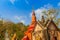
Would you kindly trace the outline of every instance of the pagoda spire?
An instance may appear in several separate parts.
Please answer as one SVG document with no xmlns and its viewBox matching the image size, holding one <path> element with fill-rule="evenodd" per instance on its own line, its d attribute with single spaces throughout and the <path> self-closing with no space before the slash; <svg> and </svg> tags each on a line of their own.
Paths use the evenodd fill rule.
<svg viewBox="0 0 60 40">
<path fill-rule="evenodd" d="M 36 18 L 34 10 L 32 10 L 32 23 L 35 23 L 36 22 Z"/>
</svg>

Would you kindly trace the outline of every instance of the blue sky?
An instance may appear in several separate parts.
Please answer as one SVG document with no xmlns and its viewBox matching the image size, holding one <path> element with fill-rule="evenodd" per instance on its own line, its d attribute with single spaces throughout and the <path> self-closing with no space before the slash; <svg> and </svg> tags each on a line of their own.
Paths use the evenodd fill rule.
<svg viewBox="0 0 60 40">
<path fill-rule="evenodd" d="M 37 13 L 37 17 L 40 11 L 40 14 L 42 10 L 45 9 L 52 7 L 59 8 L 60 8 L 60 0 L 0 0 L 0 17 L 1 17 L 7 20 L 8 19 L 16 23 L 18 22 L 22 22 L 26 24 L 29 24 L 31 20 L 31 17 L 32 7 L 34 7 L 34 9 Z M 40 15 L 42 15 L 41 13 Z"/>
</svg>

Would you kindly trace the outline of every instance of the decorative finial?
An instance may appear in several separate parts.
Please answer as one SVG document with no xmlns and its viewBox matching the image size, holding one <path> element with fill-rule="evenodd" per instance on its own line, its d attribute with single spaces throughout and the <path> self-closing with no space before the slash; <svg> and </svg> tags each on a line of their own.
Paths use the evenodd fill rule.
<svg viewBox="0 0 60 40">
<path fill-rule="evenodd" d="M 42 19 L 41 20 L 43 24 L 45 21 L 43 14 L 42 17 Z"/>
<path fill-rule="evenodd" d="M 36 22 L 36 18 L 35 13 L 33 8 L 32 10 L 32 24 Z"/>
<path fill-rule="evenodd" d="M 32 6 L 32 15 L 35 15 L 34 8 L 34 6 Z"/>
</svg>

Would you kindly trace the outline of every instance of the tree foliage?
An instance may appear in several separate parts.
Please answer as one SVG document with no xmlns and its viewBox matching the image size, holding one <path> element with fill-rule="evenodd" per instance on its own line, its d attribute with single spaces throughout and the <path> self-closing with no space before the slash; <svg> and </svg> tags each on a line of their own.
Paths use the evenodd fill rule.
<svg viewBox="0 0 60 40">
<path fill-rule="evenodd" d="M 20 40 L 21 40 L 21 39 L 24 35 L 25 30 L 26 32 L 27 26 L 22 23 L 14 23 L 10 21 L 3 23 L 1 23 L 2 21 L 1 19 L 0 23 L 0 40 L 4 40 L 5 39 L 5 35 L 4 35 L 7 29 L 8 31 L 8 33 L 10 40 L 13 36 L 15 32 L 17 35 L 17 39 Z"/>
<path fill-rule="evenodd" d="M 60 18 L 57 18 L 57 17 L 59 14 L 59 9 L 51 8 L 52 9 L 45 10 L 42 12 L 44 15 L 45 19 L 50 19 L 54 20 L 57 26 L 58 26 L 60 22 Z"/>
</svg>

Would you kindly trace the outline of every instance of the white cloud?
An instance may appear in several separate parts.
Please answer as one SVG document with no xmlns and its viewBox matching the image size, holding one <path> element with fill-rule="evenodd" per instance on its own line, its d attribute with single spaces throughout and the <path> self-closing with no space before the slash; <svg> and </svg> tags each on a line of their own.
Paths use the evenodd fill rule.
<svg viewBox="0 0 60 40">
<path fill-rule="evenodd" d="M 18 16 L 14 16 L 14 17 L 16 20 L 20 20 L 20 17 Z"/>
<path fill-rule="evenodd" d="M 10 0 L 11 3 L 14 4 L 14 2 L 17 0 Z"/>
<path fill-rule="evenodd" d="M 14 16 L 15 19 L 18 20 L 26 19 L 26 16 Z"/>
<path fill-rule="evenodd" d="M 21 23 L 25 24 L 25 20 L 20 20 Z"/>
<path fill-rule="evenodd" d="M 26 4 L 29 5 L 29 4 L 28 0 L 25 0 Z"/>
<path fill-rule="evenodd" d="M 25 16 L 14 16 L 15 20 L 19 21 L 17 22 L 23 22 L 21 23 L 25 24 L 27 17 Z"/>
<path fill-rule="evenodd" d="M 49 2 L 48 4 L 45 4 L 44 7 L 45 8 L 49 9 L 54 7 L 53 6 L 53 4 L 52 6 Z"/>
<path fill-rule="evenodd" d="M 59 1 L 58 6 L 60 6 L 60 2 Z"/>
<path fill-rule="evenodd" d="M 35 12 L 38 20 L 39 19 L 40 19 L 43 14 L 42 11 L 44 10 L 40 9 L 39 9 L 35 10 Z"/>
<path fill-rule="evenodd" d="M 42 15 L 45 15 L 42 13 L 44 10 L 48 10 L 44 8 L 37 8 L 39 9 L 35 10 L 35 15 L 36 13 L 37 20 L 40 20 Z M 30 16 L 32 16 L 32 13 L 30 13 Z"/>
</svg>

